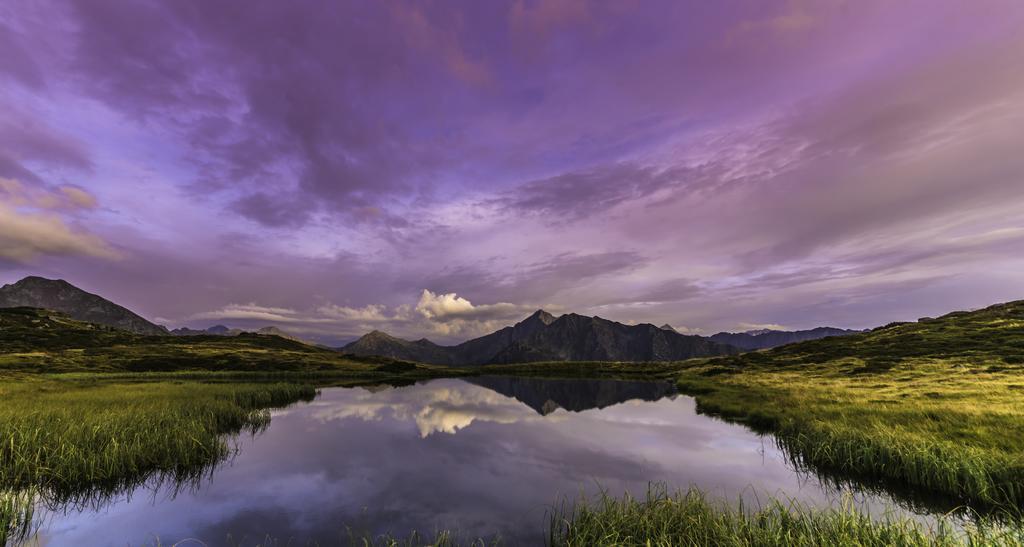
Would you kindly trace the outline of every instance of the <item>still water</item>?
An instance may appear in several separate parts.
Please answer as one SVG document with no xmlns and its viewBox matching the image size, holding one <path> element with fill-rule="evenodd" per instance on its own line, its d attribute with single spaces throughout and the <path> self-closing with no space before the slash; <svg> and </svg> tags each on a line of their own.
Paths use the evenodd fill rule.
<svg viewBox="0 0 1024 547">
<path fill-rule="evenodd" d="M 835 491 L 812 476 L 796 472 L 770 438 L 760 436 L 743 427 L 697 414 L 693 399 L 676 394 L 672 384 L 594 380 L 545 380 L 496 377 L 470 380 L 438 380 L 406 387 L 328 388 L 314 401 L 275 411 L 270 426 L 261 434 L 236 438 L 239 453 L 195 485 L 181 489 L 171 486 L 143 487 L 85 510 L 55 511 L 45 516 L 37 538 L 44 545 L 134 545 L 196 538 L 206 544 L 254 543 L 270 536 L 285 544 L 348 542 L 349 534 L 393 534 L 403 538 L 411 531 L 458 530 L 460 537 L 499 537 L 508 545 L 542 543 L 552 504 L 605 490 L 616 495 L 628 492 L 643 496 L 651 482 L 666 483 L 671 489 L 696 486 L 717 497 L 754 504 L 772 495 L 820 506 L 846 502 L 880 515 L 895 505 L 884 497 Z"/>
</svg>

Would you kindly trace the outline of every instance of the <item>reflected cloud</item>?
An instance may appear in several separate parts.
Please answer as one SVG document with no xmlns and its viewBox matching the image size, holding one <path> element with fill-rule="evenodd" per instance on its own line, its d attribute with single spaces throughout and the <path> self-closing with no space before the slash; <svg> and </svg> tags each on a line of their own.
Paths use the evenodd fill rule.
<svg viewBox="0 0 1024 547">
<path fill-rule="evenodd" d="M 538 415 L 516 399 L 502 395 L 486 388 L 469 384 L 451 385 L 428 383 L 400 389 L 388 389 L 381 391 L 359 390 L 348 400 L 341 404 L 319 402 L 313 404 L 323 406 L 313 412 L 313 417 L 321 421 L 342 420 L 356 418 L 365 421 L 378 421 L 384 418 L 415 423 L 422 439 L 436 433 L 454 434 L 477 421 L 506 424 L 539 419 Z"/>
</svg>

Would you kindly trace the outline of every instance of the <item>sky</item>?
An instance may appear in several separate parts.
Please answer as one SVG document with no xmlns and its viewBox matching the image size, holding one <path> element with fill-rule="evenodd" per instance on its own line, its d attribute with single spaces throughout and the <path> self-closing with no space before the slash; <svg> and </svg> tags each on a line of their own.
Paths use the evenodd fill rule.
<svg viewBox="0 0 1024 547">
<path fill-rule="evenodd" d="M 593 315 L 628 323 L 668 323 L 685 333 L 822 326 L 861 328 L 1024 298 L 1024 3 L 1019 0 L 547 1 L 131 0 L 8 0 L 0 4 L 0 284 L 33 275 L 65 279 L 170 327 L 275 326 L 319 341 L 342 342 L 374 329 L 451 344 L 513 323 L 537 309 Z"/>
</svg>

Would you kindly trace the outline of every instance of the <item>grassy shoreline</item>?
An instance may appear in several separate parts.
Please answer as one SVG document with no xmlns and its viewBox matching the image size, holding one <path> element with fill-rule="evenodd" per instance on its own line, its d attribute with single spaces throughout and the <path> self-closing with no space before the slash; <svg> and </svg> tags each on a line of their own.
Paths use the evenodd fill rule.
<svg viewBox="0 0 1024 547">
<path fill-rule="evenodd" d="M 813 509 L 771 500 L 761 508 L 747 508 L 710 500 L 699 490 L 679 491 L 671 495 L 665 487 L 653 487 L 644 499 L 603 496 L 556 509 L 551 515 L 548 544 L 555 547 L 584 547 L 593 545 L 648 546 L 693 546 L 714 545 L 801 546 L 836 545 L 885 546 L 966 546 L 970 545 L 1013 546 L 1024 544 L 1024 529 L 1018 525 L 1007 526 L 983 521 L 960 529 L 946 517 L 940 517 L 936 526 L 930 528 L 908 518 L 886 517 L 875 519 L 849 506 L 829 509 Z"/>
</svg>

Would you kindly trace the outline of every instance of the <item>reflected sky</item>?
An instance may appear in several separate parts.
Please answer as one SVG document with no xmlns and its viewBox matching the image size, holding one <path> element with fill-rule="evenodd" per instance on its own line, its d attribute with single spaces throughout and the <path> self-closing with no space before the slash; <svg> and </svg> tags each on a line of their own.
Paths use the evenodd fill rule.
<svg viewBox="0 0 1024 547">
<path fill-rule="evenodd" d="M 282 541 L 334 543 L 360 533 L 406 535 L 411 531 L 457 530 L 462 536 L 502 537 L 506 544 L 537 543 L 546 529 L 546 512 L 561 499 L 604 490 L 642 495 L 650 482 L 664 482 L 672 488 L 699 487 L 716 496 L 756 503 L 772 494 L 818 505 L 841 502 L 841 495 L 822 487 L 815 479 L 795 473 L 773 442 L 744 428 L 696 414 L 693 399 L 677 395 L 665 384 L 601 381 L 482 379 L 474 383 L 448 379 L 399 388 L 326 388 L 315 401 L 275 412 L 268 430 L 256 437 L 239 437 L 239 455 L 216 470 L 206 484 L 175 496 L 140 489 L 97 510 L 49 516 L 38 539 L 45 545 L 120 545 L 196 538 L 213 546 L 231 540 L 252 543 L 269 535 Z M 861 495 L 854 501 L 876 514 L 889 507 L 882 499 Z"/>
</svg>

